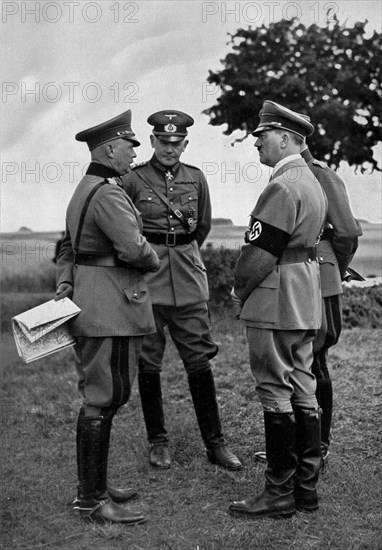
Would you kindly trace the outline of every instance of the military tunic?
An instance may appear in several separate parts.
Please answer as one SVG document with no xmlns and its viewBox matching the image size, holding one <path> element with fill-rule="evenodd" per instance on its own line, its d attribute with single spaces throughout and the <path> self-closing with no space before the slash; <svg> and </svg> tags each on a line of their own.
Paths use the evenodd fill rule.
<svg viewBox="0 0 382 550">
<path fill-rule="evenodd" d="M 321 307 L 319 269 L 317 261 L 313 258 L 304 257 L 305 251 L 314 248 L 326 217 L 326 198 L 319 184 L 301 158 L 284 164 L 273 176 L 269 184 L 261 195 L 251 215 L 252 223 L 248 246 L 260 246 L 276 256 L 274 269 L 260 282 L 245 301 L 240 316 L 245 322 L 249 344 L 251 368 L 255 378 L 257 391 L 265 409 L 278 412 L 292 412 L 291 399 L 300 407 L 317 408 L 315 396 L 315 379 L 310 370 L 312 359 L 312 341 L 321 321 Z M 240 257 L 235 275 L 240 280 Z M 282 240 L 281 245 L 272 241 Z M 276 248 L 280 253 L 272 252 Z"/>
<path fill-rule="evenodd" d="M 323 300 L 322 311 L 322 323 L 313 344 L 314 358 L 312 369 L 318 379 L 330 379 L 326 361 L 328 349 L 337 343 L 341 332 L 342 324 L 342 279 L 357 249 L 358 243 L 358 237 L 362 235 L 362 230 L 360 224 L 354 217 L 351 210 L 348 197 L 344 183 L 336 173 L 326 165 L 313 157 L 307 148 L 301 154 L 304 159 L 324 190 L 328 199 L 328 210 L 324 233 L 318 246 L 318 257 L 320 266 L 321 290 Z"/>
<path fill-rule="evenodd" d="M 153 191 L 147 183 L 158 188 L 161 193 L 166 196 L 175 209 L 179 209 L 186 220 L 191 220 L 190 233 L 195 239 L 188 244 L 172 246 L 151 243 L 162 263 L 158 272 L 146 276 L 153 304 L 180 307 L 207 301 L 209 296 L 206 270 L 199 249 L 210 231 L 211 225 L 211 206 L 207 181 L 201 169 L 180 162 L 172 169 L 162 166 L 154 157 L 151 161 L 135 167 L 130 174 L 122 178 L 122 186 L 142 215 L 144 233 L 188 234 L 180 221 Z"/>
<path fill-rule="evenodd" d="M 142 360 L 148 370 L 160 371 L 165 345 L 164 327 L 168 325 L 172 336 L 188 372 L 208 366 L 208 360 L 217 353 L 217 346 L 213 343 L 209 334 L 209 316 L 206 302 L 209 298 L 207 275 L 200 251 L 200 247 L 209 233 L 211 225 L 211 206 L 207 181 L 202 171 L 196 167 L 180 162 L 172 168 L 166 167 L 159 163 L 154 154 L 150 161 L 134 167 L 131 173 L 121 178 L 121 184 L 142 215 L 143 231 L 161 260 L 160 269 L 155 273 L 148 273 L 145 278 L 148 284 L 156 323 L 157 334 L 145 338 Z M 181 221 L 155 193 L 153 187 L 157 188 L 183 216 L 188 222 L 188 230 Z M 150 235 L 159 235 L 166 236 L 170 244 L 160 244 L 150 241 Z M 176 244 L 177 236 L 188 237 L 192 242 L 185 244 Z"/>
<path fill-rule="evenodd" d="M 72 331 L 76 339 L 79 358 L 79 386 L 84 398 L 85 405 L 93 407 L 119 406 L 128 399 L 135 372 L 143 335 L 155 331 L 155 327 L 147 285 L 142 272 L 159 269 L 159 259 L 141 233 L 142 224 L 138 212 L 125 192 L 112 180 L 99 188 L 90 201 L 84 220 L 79 246 L 79 253 L 88 255 L 92 258 L 99 258 L 101 265 L 76 263 L 74 256 L 75 239 L 83 206 L 90 192 L 101 182 L 105 181 L 105 174 L 110 174 L 110 169 L 92 162 L 87 173 L 76 188 L 67 210 L 67 228 L 57 263 L 57 285 L 66 281 L 73 285 L 73 300 L 82 311 L 72 322 Z M 106 260 L 114 257 L 124 262 L 124 266 L 108 266 Z"/>
</svg>

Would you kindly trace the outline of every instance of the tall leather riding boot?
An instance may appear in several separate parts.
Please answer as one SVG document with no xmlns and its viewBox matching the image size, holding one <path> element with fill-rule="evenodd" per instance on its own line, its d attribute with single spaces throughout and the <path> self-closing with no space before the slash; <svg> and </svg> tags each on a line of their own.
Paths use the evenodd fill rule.
<svg viewBox="0 0 382 550">
<path fill-rule="evenodd" d="M 266 446 L 267 466 L 265 473 L 265 488 L 262 494 L 247 500 L 233 502 L 229 507 L 229 512 L 233 515 L 242 515 L 253 518 L 286 518 L 292 516 L 295 512 L 294 487 L 294 477 L 297 468 L 296 435 L 295 419 L 293 413 L 284 413 L 264 412 L 264 419 Z"/>
<path fill-rule="evenodd" d="M 110 499 L 107 491 L 106 470 L 104 460 L 108 452 L 111 423 L 108 417 L 109 412 L 105 410 L 105 416 L 91 417 L 86 417 L 83 411 L 80 411 L 77 427 L 77 457 L 80 498 L 79 509 L 81 518 L 88 521 L 108 522 L 119 522 L 133 524 L 145 522 L 145 518 L 141 512 L 130 510 L 117 504 Z"/>
<path fill-rule="evenodd" d="M 332 421 L 333 399 L 333 395 L 332 382 L 330 378 L 325 378 L 323 379 L 317 379 L 317 384 L 316 397 L 322 412 L 321 415 L 321 444 L 322 466 L 324 466 L 327 460 L 329 454 L 330 434 Z"/>
<path fill-rule="evenodd" d="M 318 503 L 317 486 L 321 462 L 320 427 L 320 415 L 319 411 L 295 407 L 296 429 L 296 444 L 298 459 L 298 465 L 296 473 L 295 488 L 294 492 L 295 496 L 296 508 L 305 511 L 314 511 L 318 509 Z"/>
<path fill-rule="evenodd" d="M 171 465 L 171 460 L 168 448 L 168 437 L 165 425 L 162 397 L 160 373 L 146 373 L 139 370 L 138 378 L 138 382 L 143 414 L 147 432 L 148 440 L 150 444 L 149 461 L 152 466 L 159 468 L 169 468 Z"/>
<path fill-rule="evenodd" d="M 109 410 L 103 418 L 101 426 L 101 436 L 102 440 L 101 451 L 100 474 L 99 480 L 100 484 L 99 490 L 103 491 L 106 489 L 109 496 L 113 501 L 119 504 L 130 501 L 138 497 L 137 491 L 131 488 L 127 489 L 123 489 L 111 486 L 107 481 L 108 462 L 110 438 L 112 423 L 116 410 Z"/>
<path fill-rule="evenodd" d="M 110 435 L 112 422 L 114 415 L 114 411 L 109 411 L 109 413 L 105 416 L 102 424 L 104 443 L 101 448 L 102 455 L 101 460 L 101 472 L 100 479 L 102 480 L 107 479 L 108 456 Z M 84 466 L 79 459 L 80 439 L 83 436 L 81 430 L 82 423 L 80 419 L 84 418 L 84 412 L 82 408 L 79 414 L 77 430 L 77 462 L 79 482 L 77 489 L 77 497 L 72 501 L 67 504 L 75 510 L 79 509 L 80 501 L 83 496 L 83 492 L 81 480 L 83 477 L 83 468 Z M 122 489 L 110 486 L 107 482 L 107 488 L 103 487 L 98 487 L 103 493 L 106 489 L 109 497 L 116 503 L 124 503 L 132 500 L 138 497 L 138 493 L 134 488 Z"/>
<path fill-rule="evenodd" d="M 224 440 L 216 396 L 216 390 L 213 375 L 211 370 L 206 370 L 189 375 L 188 380 L 198 423 L 203 440 L 205 444 L 208 458 L 211 462 L 229 470 L 238 470 L 242 468 L 242 464 L 239 460 L 227 447 Z"/>
</svg>

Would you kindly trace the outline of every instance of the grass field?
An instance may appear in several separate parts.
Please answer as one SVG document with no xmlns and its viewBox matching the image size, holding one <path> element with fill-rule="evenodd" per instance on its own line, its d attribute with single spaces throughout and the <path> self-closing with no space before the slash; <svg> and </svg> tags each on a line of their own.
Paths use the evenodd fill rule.
<svg viewBox="0 0 382 550">
<path fill-rule="evenodd" d="M 74 361 L 70 350 L 24 366 L 16 357 L 9 341 L 2 374 L 2 445 L 3 469 L 1 497 L 2 505 L 2 549 L 27 550 L 40 548 L 74 550 L 282 550 L 381 550 L 381 436 L 381 350 L 380 331 L 364 329 L 346 330 L 331 356 L 335 396 L 333 435 L 329 467 L 320 482 L 320 510 L 313 515 L 300 513 L 288 520 L 271 520 L 255 521 L 233 518 L 226 513 L 229 501 L 250 496 L 262 489 L 264 467 L 254 462 L 253 452 L 263 447 L 263 427 L 261 409 L 248 368 L 247 347 L 242 327 L 227 320 L 214 323 L 214 336 L 220 346 L 220 354 L 213 365 L 224 427 L 231 447 L 245 463 L 245 469 L 239 473 L 226 473 L 207 462 L 196 424 L 185 375 L 172 345 L 168 348 L 163 384 L 167 422 L 171 438 L 170 449 L 175 465 L 168 471 L 154 471 L 148 464 L 145 432 L 136 386 L 131 401 L 117 415 L 113 429 L 110 462 L 110 479 L 114 484 L 138 487 L 141 497 L 135 505 L 143 508 L 149 517 L 149 522 L 140 526 L 86 526 L 66 506 L 76 489 L 75 444 L 75 425 L 80 402 L 77 394 Z"/>
<path fill-rule="evenodd" d="M 134 506 L 143 508 L 149 517 L 149 523 L 134 527 L 115 525 L 95 526 L 83 524 L 66 505 L 76 491 L 75 438 L 76 420 L 80 404 L 76 386 L 75 361 L 70 349 L 25 366 L 18 357 L 9 327 L 10 316 L 52 297 L 54 292 L 54 266 L 51 260 L 53 238 L 41 234 L 38 239 L 11 239 L 3 241 L 2 255 L 3 330 L 0 345 L 2 385 L 0 393 L 1 405 L 1 531 L 0 548 L 10 550 L 284 550 L 382 550 L 382 467 L 380 458 L 382 447 L 382 351 L 380 321 L 374 325 L 379 328 L 357 328 L 344 330 L 339 343 L 330 354 L 335 396 L 333 434 L 329 466 L 320 481 L 320 510 L 314 515 L 300 513 L 288 520 L 253 521 L 233 518 L 226 513 L 230 501 L 250 496 L 262 490 L 264 466 L 254 462 L 253 453 L 264 447 L 262 412 L 248 367 L 248 351 L 243 326 L 229 317 L 213 317 L 213 336 L 220 346 L 220 352 L 213 365 L 223 423 L 230 446 L 243 461 L 245 468 L 241 473 L 228 473 L 208 464 L 197 427 L 185 374 L 173 345 L 169 342 L 164 363 L 163 389 L 173 466 L 169 471 L 155 471 L 148 465 L 146 436 L 136 385 L 129 404 L 119 411 L 113 426 L 109 476 L 114 485 L 138 487 L 141 497 Z"/>
</svg>

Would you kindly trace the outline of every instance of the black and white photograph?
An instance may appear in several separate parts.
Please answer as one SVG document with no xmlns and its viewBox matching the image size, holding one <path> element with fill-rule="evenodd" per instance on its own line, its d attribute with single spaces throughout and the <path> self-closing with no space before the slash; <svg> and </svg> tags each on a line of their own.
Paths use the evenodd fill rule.
<svg viewBox="0 0 382 550">
<path fill-rule="evenodd" d="M 293 1 L 117 0 L 5 0 L 1 1 L 2 107 L 1 191 L 0 196 L 1 296 L 1 548 L 16 550 L 382 550 L 382 434 L 382 0 Z"/>
</svg>

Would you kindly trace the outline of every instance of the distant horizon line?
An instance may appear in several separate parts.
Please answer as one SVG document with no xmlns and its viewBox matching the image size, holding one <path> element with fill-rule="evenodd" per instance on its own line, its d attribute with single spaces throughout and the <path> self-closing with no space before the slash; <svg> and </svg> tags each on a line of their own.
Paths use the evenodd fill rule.
<svg viewBox="0 0 382 550">
<path fill-rule="evenodd" d="M 0 231 L 0 236 L 12 235 L 19 234 L 27 234 L 46 233 L 55 234 L 64 232 L 64 229 L 45 229 L 35 230 L 25 227 L 21 227 L 20 229 L 12 231 Z M 227 218 L 213 218 L 211 222 L 211 226 L 226 226 L 240 228 L 245 228 L 245 225 L 238 225 L 234 224 L 232 220 Z M 382 222 L 374 222 L 361 218 L 357 218 L 357 221 L 362 224 L 377 225 L 382 225 Z M 221 223 L 224 221 L 225 223 Z"/>
</svg>

